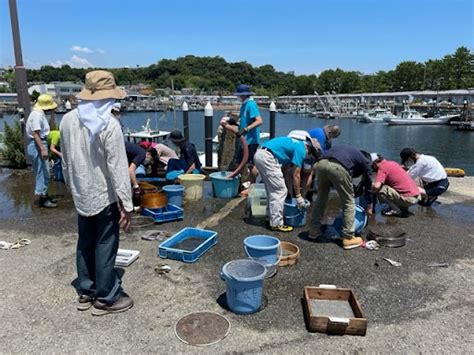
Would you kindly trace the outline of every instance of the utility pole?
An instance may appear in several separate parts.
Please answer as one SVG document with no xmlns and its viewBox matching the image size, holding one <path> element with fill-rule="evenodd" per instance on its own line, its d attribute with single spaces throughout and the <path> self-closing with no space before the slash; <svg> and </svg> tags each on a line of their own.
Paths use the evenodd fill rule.
<svg viewBox="0 0 474 355">
<path fill-rule="evenodd" d="M 16 0 L 9 0 L 9 6 L 13 40 L 15 59 L 15 73 L 17 97 L 19 106 L 22 108 L 25 119 L 21 121 L 22 132 L 24 139 L 24 148 L 25 158 L 27 158 L 27 144 L 25 132 L 25 125 L 31 110 L 27 84 L 26 68 L 24 67 L 21 46 L 20 35 Z"/>
</svg>

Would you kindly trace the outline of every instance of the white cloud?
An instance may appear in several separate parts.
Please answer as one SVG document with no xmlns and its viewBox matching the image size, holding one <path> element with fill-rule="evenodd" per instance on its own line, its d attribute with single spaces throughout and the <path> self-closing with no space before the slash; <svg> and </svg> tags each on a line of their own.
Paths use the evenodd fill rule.
<svg viewBox="0 0 474 355">
<path fill-rule="evenodd" d="M 67 63 L 60 60 L 56 60 L 56 61 L 50 63 L 51 66 L 56 67 L 60 67 L 66 64 L 67 64 Z"/>
<path fill-rule="evenodd" d="M 76 55 L 73 55 L 70 60 L 71 64 L 71 66 L 80 67 L 92 67 L 92 64 L 85 58 L 80 57 Z"/>
<path fill-rule="evenodd" d="M 99 48 L 95 50 L 97 51 L 96 52 L 100 54 L 104 54 L 107 52 L 103 49 Z"/>
<path fill-rule="evenodd" d="M 59 60 L 54 61 L 50 63 L 53 67 L 60 67 L 64 65 L 68 65 L 72 67 L 80 68 L 84 68 L 93 67 L 93 64 L 91 63 L 85 58 L 80 57 L 76 55 L 73 55 L 70 59 L 65 61 Z"/>
<path fill-rule="evenodd" d="M 92 52 L 94 51 L 87 47 L 83 47 L 76 45 L 75 45 L 71 47 L 71 51 L 77 52 L 88 53 L 94 53 Z"/>
</svg>

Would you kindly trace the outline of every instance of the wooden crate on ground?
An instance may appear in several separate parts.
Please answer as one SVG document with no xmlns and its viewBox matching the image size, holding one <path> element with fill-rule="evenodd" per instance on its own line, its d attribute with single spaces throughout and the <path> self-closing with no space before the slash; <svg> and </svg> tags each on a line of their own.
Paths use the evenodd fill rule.
<svg viewBox="0 0 474 355">
<path fill-rule="evenodd" d="M 312 332 L 321 332 L 329 334 L 346 335 L 365 335 L 367 328 L 367 320 L 364 315 L 360 305 L 351 289 L 337 288 L 331 285 L 320 285 L 319 287 L 305 286 L 304 291 L 304 307 L 306 321 L 308 330 Z"/>
</svg>

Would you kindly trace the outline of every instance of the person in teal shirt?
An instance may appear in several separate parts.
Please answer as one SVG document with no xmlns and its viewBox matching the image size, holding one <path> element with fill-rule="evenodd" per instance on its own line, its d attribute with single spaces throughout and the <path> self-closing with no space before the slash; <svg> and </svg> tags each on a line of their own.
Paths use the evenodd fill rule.
<svg viewBox="0 0 474 355">
<path fill-rule="evenodd" d="M 257 174 L 257 170 L 254 165 L 254 156 L 260 143 L 260 127 L 263 121 L 256 103 L 251 96 L 255 94 L 250 90 L 250 86 L 243 84 L 237 86 L 235 94 L 234 95 L 239 97 L 242 102 L 240 109 L 240 115 L 239 131 L 237 134 L 238 138 L 243 135 L 246 138 L 249 149 L 249 157 L 247 162 L 250 174 L 250 182 L 255 183 Z M 241 161 L 243 157 L 243 151 L 241 145 L 237 149 L 236 154 L 233 162 L 238 165 Z"/>
<path fill-rule="evenodd" d="M 278 137 L 265 142 L 255 155 L 255 165 L 265 186 L 267 197 L 267 216 L 269 219 L 270 229 L 274 231 L 291 232 L 293 227 L 284 225 L 284 220 L 283 216 L 285 200 L 288 194 L 288 190 L 286 186 L 282 168 L 290 166 L 293 172 L 293 182 L 294 194 L 299 208 L 305 208 L 305 201 L 301 193 L 301 185 L 300 176 L 303 165 L 306 158 L 312 157 L 316 158 L 319 154 L 319 143 L 314 139 L 309 138 L 303 141 L 298 139 L 287 137 Z"/>
</svg>

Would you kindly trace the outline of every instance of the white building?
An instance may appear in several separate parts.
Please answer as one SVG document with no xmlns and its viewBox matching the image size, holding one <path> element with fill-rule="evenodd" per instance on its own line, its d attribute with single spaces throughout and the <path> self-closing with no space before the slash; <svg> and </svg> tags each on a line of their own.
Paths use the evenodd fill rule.
<svg viewBox="0 0 474 355">
<path fill-rule="evenodd" d="M 32 95 L 34 91 L 38 92 L 40 94 L 47 94 L 52 96 L 56 101 L 61 102 L 68 99 L 72 96 L 76 96 L 82 89 L 83 85 L 71 82 L 54 82 L 47 84 L 38 84 L 30 86 L 28 90 L 29 95 Z"/>
</svg>

